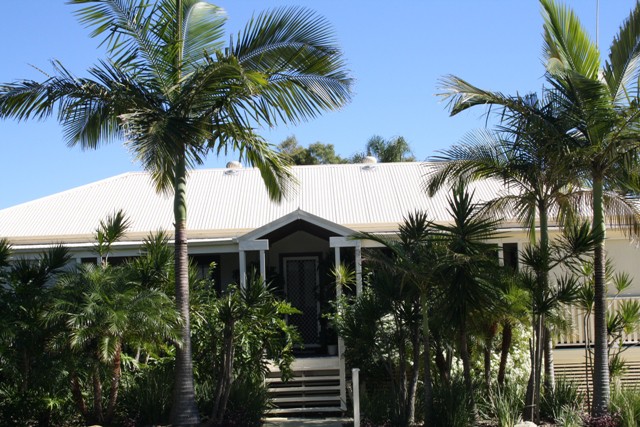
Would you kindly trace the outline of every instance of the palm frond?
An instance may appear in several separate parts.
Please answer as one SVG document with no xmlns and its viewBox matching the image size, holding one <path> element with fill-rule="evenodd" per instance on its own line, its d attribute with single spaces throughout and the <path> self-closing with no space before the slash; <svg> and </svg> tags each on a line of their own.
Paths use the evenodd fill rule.
<svg viewBox="0 0 640 427">
<path fill-rule="evenodd" d="M 183 51 L 183 56 L 185 64 L 189 67 L 201 62 L 207 57 L 224 48 L 223 36 L 224 34 L 224 25 L 227 19 L 225 12 L 222 8 L 202 1 L 192 1 L 193 4 L 185 4 L 186 11 L 183 26 L 184 30 Z"/>
<path fill-rule="evenodd" d="M 269 84 L 264 88 L 257 105 L 272 125 L 278 120 L 296 122 L 315 117 L 322 111 L 338 109 L 347 103 L 351 96 L 350 88 L 352 82 L 344 66 L 342 55 L 333 38 L 332 30 L 325 19 L 304 8 L 288 7 L 262 13 L 257 17 L 251 20 L 233 45 L 231 50 L 242 66 L 249 70 L 260 72 L 268 78 Z"/>
<path fill-rule="evenodd" d="M 573 71 L 590 79 L 597 80 L 600 67 L 600 53 L 596 46 L 590 39 L 575 13 L 566 6 L 557 4 L 554 0 L 541 0 L 543 9 L 544 27 L 544 55 L 547 62 L 547 70 L 554 75 Z"/>
<path fill-rule="evenodd" d="M 618 33 L 613 40 L 610 49 L 609 57 L 604 66 L 603 73 L 604 78 L 607 83 L 612 98 L 616 105 L 627 105 L 638 97 L 638 81 L 640 70 L 640 3 L 636 3 L 635 7 L 628 18 L 624 21 Z"/>
</svg>

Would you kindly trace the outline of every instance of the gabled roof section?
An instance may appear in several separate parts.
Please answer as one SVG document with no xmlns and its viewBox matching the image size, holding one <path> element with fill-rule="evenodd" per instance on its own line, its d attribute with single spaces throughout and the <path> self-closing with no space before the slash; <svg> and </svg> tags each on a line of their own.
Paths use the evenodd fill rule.
<svg viewBox="0 0 640 427">
<path fill-rule="evenodd" d="M 349 236 L 355 232 L 348 228 L 322 218 L 299 209 L 248 233 L 236 239 L 240 242 L 264 238 L 271 235 L 275 235 L 278 230 L 285 229 L 289 226 L 301 221 L 309 225 L 314 228 L 316 227 L 325 231 L 328 235 L 345 236 Z"/>
<path fill-rule="evenodd" d="M 195 239 L 237 238 L 292 214 L 305 216 L 328 227 L 338 225 L 350 230 L 374 232 L 394 232 L 409 212 L 425 210 L 433 221 L 448 222 L 447 190 L 429 198 L 423 189 L 424 179 L 430 168 L 429 163 L 380 163 L 375 165 L 351 164 L 308 166 L 296 166 L 291 169 L 299 184 L 287 198 L 278 204 L 270 200 L 258 170 L 254 168 L 193 170 L 189 175 L 187 186 L 188 219 L 187 224 L 188 238 Z M 14 245 L 59 242 L 93 242 L 93 234 L 100 221 L 121 208 L 131 220 L 131 227 L 126 239 L 141 240 L 150 232 L 162 229 L 171 233 L 173 229 L 173 215 L 172 196 L 156 192 L 148 174 L 141 171 L 120 175 L 0 211 L 0 237 L 7 237 Z M 478 201 L 488 200 L 506 191 L 501 181 L 489 180 L 472 184 L 470 188 Z"/>
</svg>

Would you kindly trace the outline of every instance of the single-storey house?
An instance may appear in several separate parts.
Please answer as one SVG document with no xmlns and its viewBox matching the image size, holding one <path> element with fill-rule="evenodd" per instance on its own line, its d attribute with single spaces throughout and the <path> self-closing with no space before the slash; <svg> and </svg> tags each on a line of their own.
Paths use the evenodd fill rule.
<svg viewBox="0 0 640 427">
<path fill-rule="evenodd" d="M 312 383 L 313 374 L 325 373 L 325 379 L 316 381 L 329 395 L 318 393 L 304 403 L 309 411 L 324 408 L 328 411 L 345 408 L 345 371 L 342 341 L 337 356 L 329 356 L 321 325 L 323 289 L 337 292 L 326 276 L 327 266 L 347 259 L 356 266 L 357 292 L 361 291 L 361 250 L 372 242 L 348 239 L 355 232 L 394 234 L 408 213 L 425 210 L 433 221 L 448 222 L 446 190 L 428 198 L 424 190 L 424 180 L 431 166 L 427 163 L 377 163 L 369 158 L 365 163 L 292 167 L 298 183 L 281 203 L 270 201 L 257 170 L 232 162 L 222 169 L 195 170 L 190 173 L 187 186 L 189 255 L 205 272 L 212 261 L 217 262 L 216 282 L 222 285 L 238 281 L 242 284 L 249 269 L 254 268 L 265 277 L 279 277 L 282 293 L 304 314 L 289 318 L 299 329 L 304 342 L 304 351 L 294 368 Z M 64 243 L 79 262 L 96 256 L 93 250 L 94 232 L 100 221 L 121 208 L 130 220 L 131 226 L 124 240 L 114 246 L 114 257 L 136 256 L 143 239 L 151 232 L 162 229 L 172 234 L 173 228 L 172 196 L 156 192 L 146 172 L 127 173 L 5 209 L 0 211 L 0 236 L 8 239 L 18 256 L 33 256 L 52 244 Z M 638 278 L 624 297 L 633 298 L 640 296 L 640 267 L 638 250 L 621 232 L 609 231 L 606 249 L 618 268 Z M 559 340 L 555 358 L 559 366 L 582 361 L 583 330 L 578 328 L 575 335 Z M 513 257 L 514 249 L 528 242 L 527 234 L 518 223 L 506 219 L 499 242 L 504 248 L 504 255 Z M 500 181 L 481 181 L 470 186 L 479 202 L 490 199 L 506 190 Z M 294 382 L 282 390 L 279 403 L 283 411 L 301 403 L 293 394 Z"/>
</svg>

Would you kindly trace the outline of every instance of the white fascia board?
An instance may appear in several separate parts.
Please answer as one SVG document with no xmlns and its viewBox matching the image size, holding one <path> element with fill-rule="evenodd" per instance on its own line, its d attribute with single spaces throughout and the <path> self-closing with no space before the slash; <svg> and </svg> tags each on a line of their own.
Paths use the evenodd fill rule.
<svg viewBox="0 0 640 427">
<path fill-rule="evenodd" d="M 215 238 L 213 239 L 194 239 L 188 241 L 189 254 L 208 253 L 238 252 L 238 243 L 232 238 Z M 12 251 L 16 254 L 24 254 L 37 253 L 61 245 L 67 248 L 76 255 L 80 256 L 84 253 L 91 257 L 94 252 L 95 243 L 90 243 L 70 243 L 66 244 L 62 243 L 41 244 L 33 245 L 18 245 L 12 246 Z M 124 241 L 122 242 L 117 242 L 112 245 L 114 256 L 134 256 L 140 254 L 139 250 L 143 245 L 145 241 Z M 175 241 L 170 239 L 167 244 L 173 245 Z"/>
<path fill-rule="evenodd" d="M 266 239 L 255 239 L 257 240 L 243 241 L 238 242 L 238 249 L 241 251 L 252 251 L 269 250 L 269 241 Z"/>
</svg>

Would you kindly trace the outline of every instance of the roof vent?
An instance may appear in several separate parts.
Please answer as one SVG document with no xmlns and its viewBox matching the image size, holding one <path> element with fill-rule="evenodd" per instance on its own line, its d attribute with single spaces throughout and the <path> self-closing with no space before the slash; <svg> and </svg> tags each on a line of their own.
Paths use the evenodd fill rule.
<svg viewBox="0 0 640 427">
<path fill-rule="evenodd" d="M 362 159 L 362 165 L 363 163 L 362 169 L 365 170 L 370 170 L 374 169 L 376 164 L 377 164 L 377 160 L 375 157 L 371 156 L 367 156 Z"/>
<path fill-rule="evenodd" d="M 376 164 L 377 162 L 377 161 L 376 157 L 372 156 L 367 156 L 363 158 L 362 163 L 365 164 Z"/>
<path fill-rule="evenodd" d="M 223 172 L 227 175 L 231 175 L 236 174 L 239 169 L 242 169 L 242 165 L 243 164 L 238 161 L 231 161 L 226 164 L 227 171 Z"/>
</svg>

